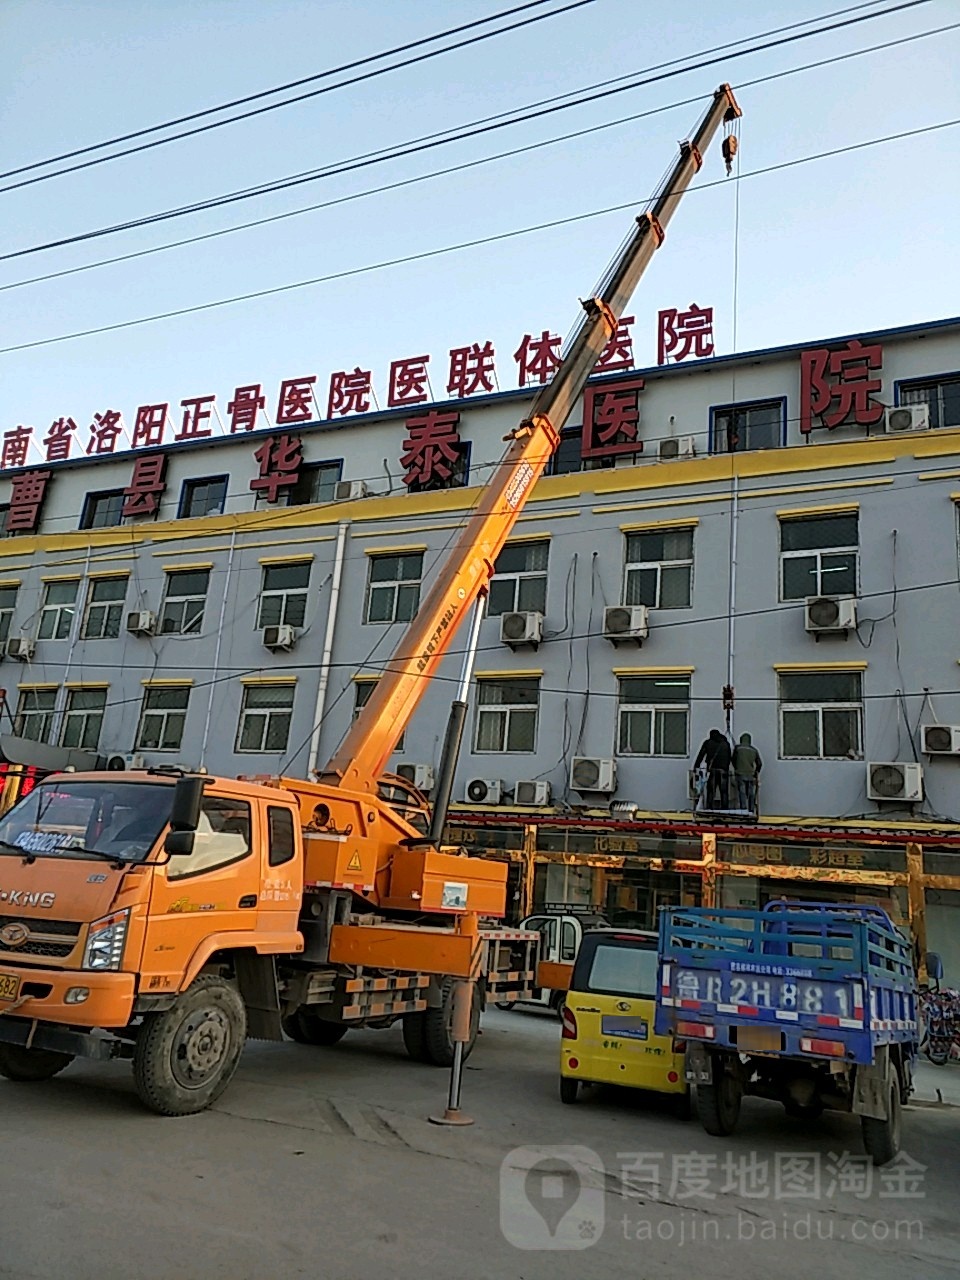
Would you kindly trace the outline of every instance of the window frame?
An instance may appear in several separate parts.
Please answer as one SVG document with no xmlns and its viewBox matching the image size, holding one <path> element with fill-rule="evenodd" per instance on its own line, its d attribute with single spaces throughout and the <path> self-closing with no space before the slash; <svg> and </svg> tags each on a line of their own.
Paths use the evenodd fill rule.
<svg viewBox="0 0 960 1280">
<path fill-rule="evenodd" d="M 13 592 L 12 603 L 8 605 L 0 603 L 0 646 L 4 645 L 9 637 L 19 597 L 20 584 L 14 583 L 8 583 L 0 586 L 0 598 L 4 592 Z"/>
<path fill-rule="evenodd" d="M 473 753 L 479 755 L 533 755 L 537 750 L 541 688 L 541 676 L 532 676 L 512 676 L 478 677 L 474 722 Z M 512 702 L 484 703 L 482 690 L 495 686 L 526 685 L 531 683 L 535 685 L 536 699 L 534 703 Z M 514 748 L 509 747 L 512 724 L 517 716 L 531 716 L 533 724 L 530 747 Z M 502 726 L 497 736 L 499 745 L 487 747 L 481 745 L 483 726 L 487 719 L 495 716 L 502 717 Z"/>
<path fill-rule="evenodd" d="M 340 458 L 313 462 L 304 462 L 300 468 L 297 484 L 288 487 L 280 500 L 281 505 L 293 507 L 305 505 L 322 505 L 335 500 L 336 485 L 343 479 L 343 465 L 344 459 Z M 313 496 L 295 502 L 295 494 L 306 476 L 310 476 L 317 480 L 326 471 L 335 472 L 332 481 L 332 491 L 329 497 L 317 496 L 315 483 L 312 487 Z M 258 503 L 262 496 L 258 495 Z"/>
<path fill-rule="evenodd" d="M 657 573 L 656 601 L 646 607 L 657 609 L 688 609 L 693 607 L 696 523 L 692 522 L 659 528 L 624 530 L 622 600 L 624 605 L 644 603 L 638 600 L 630 600 L 630 576 L 632 572 L 637 574 L 655 569 Z M 629 560 L 630 537 L 641 537 L 645 535 L 672 534 L 671 533 L 690 532 L 690 550 L 689 557 L 655 560 Z M 684 604 L 662 604 L 663 566 L 673 569 L 684 567 L 689 569 L 688 603 Z"/>
<path fill-rule="evenodd" d="M 124 523 L 123 510 L 125 499 L 125 491 L 121 489 L 88 492 L 85 496 L 79 526 L 81 530 L 116 527 Z M 98 521 L 95 517 L 96 513 L 94 509 L 101 500 L 112 500 L 116 506 L 115 514 L 118 518 L 105 521 Z"/>
<path fill-rule="evenodd" d="M 91 578 L 89 582 L 81 626 L 80 639 L 87 640 L 119 639 L 122 633 L 122 624 L 129 579 L 127 574 L 117 574 Z M 99 601 L 94 598 L 96 590 L 103 583 L 123 583 L 123 595 L 118 599 L 110 599 Z M 103 626 L 99 632 L 93 633 L 90 629 L 90 617 L 94 609 L 103 610 Z M 111 615 L 115 610 L 116 632 L 105 634 L 107 624 L 111 619 Z"/>
<path fill-rule="evenodd" d="M 778 590 L 780 603 L 794 603 L 818 596 L 860 594 L 860 532 L 859 511 L 856 507 L 841 511 L 825 512 L 821 515 L 810 513 L 800 516 L 778 516 Z M 857 518 L 857 541 L 855 545 L 840 544 L 797 550 L 783 551 L 783 529 L 785 525 L 824 520 L 836 519 L 844 516 Z M 785 561 L 815 558 L 817 589 L 798 596 L 787 596 L 785 590 Z M 824 570 L 823 557 L 853 555 L 854 587 L 852 592 L 841 591 L 824 586 L 824 574 L 829 575 L 830 569 Z"/>
<path fill-rule="evenodd" d="M 616 736 L 614 754 L 618 757 L 648 759 L 686 759 L 690 752 L 691 675 L 685 672 L 639 673 L 635 675 L 625 674 L 618 676 Z M 628 702 L 624 700 L 623 687 L 626 682 L 644 680 L 659 682 L 668 681 L 673 684 L 685 683 L 686 688 L 686 699 L 673 701 Z M 626 750 L 623 745 L 624 739 L 624 718 L 638 714 L 648 714 L 650 719 L 648 738 L 649 751 Z M 684 743 L 681 751 L 671 752 L 657 749 L 658 742 L 663 746 L 663 723 L 665 715 L 682 713 L 684 718 Z"/>
<path fill-rule="evenodd" d="M 283 625 L 291 625 L 301 629 L 305 624 L 306 612 L 312 574 L 312 560 L 309 556 L 302 559 L 262 564 L 261 590 L 258 600 L 256 629 L 261 630 L 268 626 Z M 306 583 L 302 586 L 268 589 L 267 580 L 271 571 L 298 568 L 306 567 Z M 275 621 L 264 621 L 264 609 L 267 601 L 280 600 L 280 617 Z M 298 609 L 299 621 L 291 622 L 287 616 L 292 597 L 302 602 L 302 610 Z"/>
<path fill-rule="evenodd" d="M 211 569 L 173 569 L 165 571 L 164 598 L 161 606 L 158 633 L 161 636 L 177 635 L 188 636 L 201 636 L 207 599 L 209 594 Z M 198 573 L 206 573 L 206 584 L 202 595 L 171 595 L 170 587 L 175 578 Z M 180 603 L 183 607 L 179 627 L 167 629 L 164 624 L 167 616 L 167 611 L 171 601 Z M 186 605 L 192 601 L 201 601 L 200 611 L 192 620 L 189 629 L 184 625 L 186 618 Z"/>
<path fill-rule="evenodd" d="M 864 757 L 864 716 L 863 671 L 838 667 L 778 672 L 777 702 L 778 710 L 778 738 L 779 758 L 783 760 L 813 760 L 826 762 L 843 760 L 862 761 Z M 822 698 L 815 701 L 786 701 L 783 695 L 783 677 L 819 676 L 839 674 L 857 678 L 860 700 L 831 700 Z M 858 746 L 855 754 L 831 755 L 824 754 L 825 735 L 824 730 L 824 713 L 830 711 L 855 714 L 858 740 Z M 784 715 L 816 714 L 818 754 L 786 754 L 786 728 Z"/>
<path fill-rule="evenodd" d="M 189 860 L 194 858 L 196 850 L 186 855 L 180 855 L 187 864 L 187 870 L 177 873 L 177 856 L 171 857 L 166 864 L 166 877 L 169 883 L 178 883 L 184 880 L 220 871 L 252 856 L 255 852 L 254 823 L 253 805 L 249 802 L 210 794 L 204 796 L 201 802 L 201 819 L 207 815 L 206 807 L 222 800 L 234 806 L 241 806 L 248 811 L 247 849 L 243 852 L 214 863 L 190 869 Z"/>
<path fill-rule="evenodd" d="M 73 629 L 77 612 L 77 602 L 81 581 L 81 577 L 76 578 L 52 579 L 44 583 L 44 595 L 40 613 L 37 636 L 38 640 L 69 640 Z M 70 583 L 74 585 L 73 599 L 54 603 L 49 602 L 50 590 Z M 45 619 L 49 616 L 55 618 L 52 628 L 52 634 L 44 635 Z M 64 615 L 69 615 L 69 621 L 65 630 L 61 631 L 61 621 Z"/>
<path fill-rule="evenodd" d="M 236 754 L 271 754 L 285 752 L 288 747 L 296 696 L 296 682 L 291 680 L 281 682 L 255 683 L 244 685 L 240 708 L 234 749 Z M 264 691 L 278 692 L 282 690 L 290 693 L 289 706 L 269 707 L 252 707 L 247 705 L 249 695 L 254 691 Z M 259 746 L 242 746 L 247 719 L 253 719 L 263 717 Z M 286 718 L 286 729 L 283 746 L 266 746 L 272 728 L 275 717 Z"/>
<path fill-rule="evenodd" d="M 213 476 L 188 478 L 182 481 L 178 507 L 178 519 L 202 518 L 213 515 L 220 515 L 224 514 L 229 491 L 229 474 L 222 474 Z M 199 490 L 201 486 L 211 487 L 223 483 L 223 494 L 218 510 L 207 509 L 203 513 L 198 513 L 188 510 L 194 496 Z"/>
<path fill-rule="evenodd" d="M 929 399 L 922 401 L 907 401 L 903 399 L 904 394 L 917 390 L 936 387 L 938 392 L 938 414 L 942 419 L 942 393 L 940 389 L 944 383 L 960 383 L 960 369 L 925 377 L 900 379 L 894 382 L 894 403 L 896 407 L 908 407 L 912 404 L 921 403 L 930 403 Z M 931 429 L 947 430 L 960 428 L 960 420 L 956 423 L 943 425 L 942 422 L 935 427 L 931 421 Z M 936 417 L 931 408 L 931 418 Z"/>
<path fill-rule="evenodd" d="M 550 538 L 520 539 L 505 544 L 500 553 L 498 560 L 509 550 L 513 551 L 546 548 L 546 566 L 541 569 L 527 569 L 498 573 L 495 566 L 490 582 L 487 599 L 486 617 L 499 617 L 506 613 L 517 611 L 522 607 L 525 611 L 530 609 L 545 615 L 547 596 L 550 550 Z M 521 584 L 542 580 L 542 603 L 535 605 L 520 605 Z M 507 607 L 494 609 L 494 583 L 502 584 L 513 582 L 512 601 Z"/>
<path fill-rule="evenodd" d="M 761 449 L 786 447 L 787 441 L 787 396 L 772 396 L 745 401 L 739 401 L 709 406 L 708 448 L 711 455 L 716 454 L 723 455 L 735 452 L 753 452 Z M 776 408 L 779 415 L 779 439 L 775 445 L 729 449 L 726 437 L 721 437 L 717 420 L 722 414 L 747 412 L 767 407 Z"/>
<path fill-rule="evenodd" d="M 14 719 L 14 734 L 30 741 L 52 745 L 50 741 L 56 713 L 56 706 L 59 686 L 49 686 L 45 687 L 30 686 L 20 688 L 17 707 Z M 25 732 L 27 717 L 43 717 L 43 733 L 38 736 Z M 41 695 L 47 695 L 51 698 L 50 707 L 27 707 L 26 702 L 31 698 L 37 699 Z"/>
<path fill-rule="evenodd" d="M 277 805 L 267 805 L 266 823 L 267 827 L 268 866 L 273 867 L 287 865 L 296 855 L 296 843 L 294 818 L 290 809 Z M 280 841 L 286 839 L 287 832 L 276 832 L 275 823 L 278 819 L 282 819 L 282 825 L 289 823 L 289 845 L 287 849 L 278 851 L 277 846 Z"/>
<path fill-rule="evenodd" d="M 107 688 L 81 687 L 68 688 L 59 731 L 59 745 L 64 748 L 97 752 L 102 732 L 107 700 Z M 101 706 L 93 708 L 76 708 L 72 705 L 77 697 L 88 694 L 96 694 L 102 697 Z M 78 743 L 67 743 L 68 727 L 76 720 L 82 720 L 82 727 Z M 97 720 L 96 733 L 92 742 L 86 741 L 88 727 L 92 719 Z"/>
<path fill-rule="evenodd" d="M 423 583 L 424 562 L 425 552 L 420 548 L 406 551 L 400 550 L 394 552 L 370 553 L 369 558 L 363 617 L 364 625 L 392 625 L 398 622 L 410 622 L 419 608 L 421 588 Z M 401 563 L 403 559 L 414 556 L 419 557 L 420 564 L 417 578 L 402 578 L 374 581 L 373 576 L 374 565 L 392 558 Z M 389 618 L 370 618 L 370 610 L 374 592 L 392 590 L 392 605 Z M 416 597 L 409 617 L 398 617 L 397 604 L 401 588 L 416 586 Z M 400 563 L 398 570 L 403 567 Z"/>
<path fill-rule="evenodd" d="M 149 685 L 144 689 L 136 738 L 136 751 L 167 751 L 178 752 L 182 750 L 183 738 L 185 731 L 192 687 L 190 683 L 184 682 L 175 684 Z M 152 695 L 172 692 L 174 690 L 185 691 L 186 695 L 183 707 L 150 707 L 148 703 Z M 143 740 L 148 715 L 162 717 L 162 730 L 158 737 L 158 745 L 147 744 Z M 177 744 L 167 746 L 163 745 L 167 732 L 168 723 L 171 716 L 182 716 L 182 724 Z"/>
</svg>

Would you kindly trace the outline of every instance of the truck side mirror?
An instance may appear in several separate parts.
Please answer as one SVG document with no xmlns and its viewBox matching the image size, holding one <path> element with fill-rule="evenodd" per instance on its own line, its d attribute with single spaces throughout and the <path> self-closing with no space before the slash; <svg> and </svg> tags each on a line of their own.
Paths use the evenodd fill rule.
<svg viewBox="0 0 960 1280">
<path fill-rule="evenodd" d="M 190 833 L 195 832 L 199 823 L 203 792 L 208 779 L 200 775 L 187 775 L 179 778 L 175 784 L 173 800 L 169 822 L 172 833 Z"/>
<path fill-rule="evenodd" d="M 943 976 L 943 964 L 941 956 L 936 953 L 927 953 L 926 958 L 926 966 L 929 979 L 937 981 L 941 980 Z"/>
<path fill-rule="evenodd" d="M 169 830 L 164 842 L 164 850 L 170 857 L 183 856 L 188 856 L 193 852 L 196 832 L 192 830 Z"/>
</svg>

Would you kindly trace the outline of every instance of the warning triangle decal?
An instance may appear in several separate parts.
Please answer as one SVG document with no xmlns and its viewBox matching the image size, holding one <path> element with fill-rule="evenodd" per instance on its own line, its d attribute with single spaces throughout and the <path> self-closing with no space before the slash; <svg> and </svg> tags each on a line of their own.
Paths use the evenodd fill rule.
<svg viewBox="0 0 960 1280">
<path fill-rule="evenodd" d="M 347 872 L 361 872 L 362 866 L 360 856 L 358 852 L 354 852 L 349 861 L 346 868 Z"/>
</svg>

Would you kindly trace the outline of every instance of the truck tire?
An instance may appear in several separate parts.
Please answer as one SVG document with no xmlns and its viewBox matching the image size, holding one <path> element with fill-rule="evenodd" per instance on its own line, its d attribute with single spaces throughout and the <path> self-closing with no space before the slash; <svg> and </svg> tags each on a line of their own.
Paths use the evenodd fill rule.
<svg viewBox="0 0 960 1280">
<path fill-rule="evenodd" d="M 901 1138 L 901 1108 L 899 1076 L 895 1069 L 891 1069 L 887 1092 L 888 1119 L 881 1120 L 866 1116 L 861 1116 L 861 1124 L 864 1147 L 875 1166 L 882 1166 L 894 1159 L 900 1150 Z"/>
<path fill-rule="evenodd" d="M 52 1078 L 70 1064 L 73 1060 L 73 1055 L 41 1049 L 28 1049 L 22 1046 L 0 1042 L 0 1075 L 9 1080 L 23 1083 L 44 1081 Z"/>
<path fill-rule="evenodd" d="M 742 1086 L 739 1078 L 725 1069 L 722 1058 L 716 1056 L 713 1061 L 713 1082 L 709 1084 L 698 1084 L 696 1092 L 696 1101 L 698 1117 L 706 1132 L 712 1136 L 725 1137 L 733 1133 L 739 1119 L 742 1097 Z"/>
<path fill-rule="evenodd" d="M 301 1044 L 325 1047 L 333 1046 L 343 1038 L 349 1029 L 347 1025 L 322 1019 L 316 1014 L 305 1008 L 301 1008 L 282 1020 L 282 1028 L 290 1038 Z"/>
<path fill-rule="evenodd" d="M 505 1011 L 509 1011 L 513 1009 L 517 1002 L 514 1000 L 495 1001 L 496 1008 Z"/>
<path fill-rule="evenodd" d="M 429 1062 L 425 1039 L 425 1012 L 407 1013 L 402 1019 L 402 1031 L 405 1048 L 411 1060 L 423 1063 Z"/>
<path fill-rule="evenodd" d="M 224 1091 L 235 1073 L 246 1037 L 246 1010 L 237 988 L 223 978 L 213 975 L 200 975 L 170 1009 L 146 1016 L 135 1045 L 133 1066 L 136 1091 L 145 1106 L 161 1116 L 180 1116 L 195 1114 L 209 1107 Z"/>
<path fill-rule="evenodd" d="M 573 1078 L 561 1076 L 559 1084 L 559 1094 L 561 1102 L 568 1105 L 576 1103 L 578 1099 L 580 1082 Z"/>
<path fill-rule="evenodd" d="M 442 998 L 440 1006 L 428 1008 L 422 1015 L 424 1046 L 427 1061 L 435 1066 L 448 1067 L 452 1065 L 454 1054 L 452 1031 L 454 980 L 444 979 L 442 985 Z M 481 993 L 478 985 L 474 989 L 470 1026 L 470 1038 L 464 1045 L 464 1061 L 468 1057 L 475 1044 L 479 1028 L 481 1005 Z"/>
</svg>

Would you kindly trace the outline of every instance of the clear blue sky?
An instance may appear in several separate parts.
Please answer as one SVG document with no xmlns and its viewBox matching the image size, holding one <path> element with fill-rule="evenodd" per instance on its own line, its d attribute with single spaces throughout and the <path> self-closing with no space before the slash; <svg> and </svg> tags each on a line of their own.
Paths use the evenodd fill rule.
<svg viewBox="0 0 960 1280">
<path fill-rule="evenodd" d="M 512 353 L 526 331 L 569 331 L 578 307 L 631 223 L 622 212 L 516 240 L 179 319 L 0 357 L 0 431 L 24 422 L 44 432 L 55 417 L 71 414 L 83 431 L 96 411 L 121 409 L 129 426 L 138 404 L 216 392 L 221 413 L 236 384 L 261 381 L 272 398 L 281 378 L 317 372 L 320 397 L 332 369 L 371 367 L 382 404 L 390 359 L 430 353 L 439 399 L 449 347 L 493 339 L 502 388 L 517 385 Z M 598 0 L 590 6 L 480 45 L 209 134 L 1 196 L 8 251 L 315 167 L 841 7 L 841 0 L 746 0 L 732 7 L 696 0 L 680 8 L 621 0 Z M 507 7 L 506 0 L 162 0 L 5 0 L 0 10 L 3 170 L 318 71 Z M 392 193 L 155 256 L 0 294 L 1 347 L 349 268 L 648 196 L 701 112 L 690 105 L 634 123 Z M 742 182 L 737 348 L 745 349 L 942 317 L 960 312 L 958 128 Z M 700 94 L 715 88 L 960 19 L 958 0 L 935 0 L 910 11 L 674 79 L 542 121 L 213 213 L 0 265 L 1 284 L 307 204 Z M 960 116 L 960 31 L 742 91 L 742 171 Z M 695 302 L 717 308 L 717 353 L 733 350 L 734 184 L 689 194 L 635 300 L 638 363 L 654 363 L 657 309 Z M 702 181 L 723 176 L 714 152 Z"/>
</svg>

